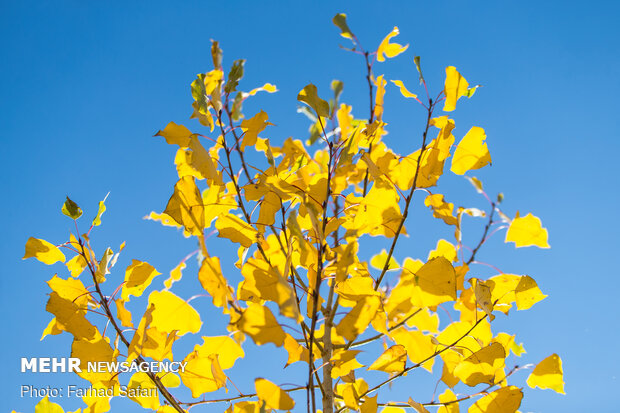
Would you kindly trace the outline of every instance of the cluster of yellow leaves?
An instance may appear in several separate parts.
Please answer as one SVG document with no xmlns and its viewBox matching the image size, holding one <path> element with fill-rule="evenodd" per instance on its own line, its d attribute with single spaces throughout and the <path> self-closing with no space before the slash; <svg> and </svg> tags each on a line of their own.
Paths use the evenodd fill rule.
<svg viewBox="0 0 620 413">
<path fill-rule="evenodd" d="M 471 97 L 475 91 L 455 67 L 448 67 L 441 99 L 428 107 L 428 122 L 422 147 L 399 155 L 386 145 L 387 124 L 383 120 L 387 79 L 382 75 L 367 77 L 376 88 L 369 121 L 354 118 L 351 106 L 339 102 L 343 82 L 333 81 L 334 99 L 321 99 L 317 85 L 305 85 L 296 97 L 312 122 L 310 143 L 324 142 L 323 149 L 312 150 L 299 139 L 288 138 L 278 148 L 266 136 L 273 125 L 263 110 L 245 119 L 240 107 L 244 100 L 260 91 L 276 92 L 270 83 L 245 93 L 236 89 L 243 74 L 244 60 L 235 61 L 228 75 L 223 72 L 221 48 L 212 42 L 213 71 L 198 75 L 192 86 L 194 117 L 215 136 L 209 138 L 173 121 L 155 134 L 176 148 L 175 163 L 178 179 L 163 211 L 146 217 L 177 229 L 198 242 L 199 264 L 196 277 L 203 289 L 228 320 L 229 335 L 202 337 L 203 342 L 185 356 L 173 356 L 173 344 L 182 336 L 200 333 L 204 322 L 191 304 L 171 291 L 189 269 L 185 259 L 172 269 L 163 289 L 150 292 L 137 328 L 127 305 L 131 296 L 140 298 L 161 273 L 145 261 L 133 260 L 110 300 L 99 289 L 118 257 L 108 247 L 98 260 L 86 234 L 58 246 L 33 237 L 27 241 L 24 258 L 33 257 L 48 265 L 66 261 L 62 246 L 79 252 L 65 264 L 71 278 L 54 277 L 47 282 L 52 290 L 46 308 L 54 317 L 42 336 L 67 332 L 73 335 L 72 356 L 88 361 L 115 361 L 127 353 L 127 359 L 182 360 L 187 365 L 179 376 L 172 374 L 155 379 L 167 387 L 186 386 L 195 399 L 229 386 L 228 370 L 245 355 L 242 345 L 247 336 L 257 345 L 272 344 L 288 352 L 287 365 L 302 361 L 313 371 L 321 358 L 336 382 L 335 397 L 340 406 L 366 413 L 377 413 L 380 395 L 369 393 L 419 367 L 431 372 L 439 364 L 445 391 L 439 397 L 441 413 L 459 412 L 456 385 L 474 387 L 483 384 L 496 389 L 475 400 L 468 412 L 515 412 L 524 396 L 519 388 L 508 384 L 507 357 L 525 353 L 512 334 L 492 332 L 491 323 L 497 314 L 508 314 L 512 306 L 524 311 L 546 297 L 531 276 L 502 273 L 483 279 L 475 267 L 475 255 L 485 241 L 490 227 L 498 225 L 492 219 L 496 212 L 507 229 L 505 242 L 514 242 L 516 247 L 535 246 L 549 248 L 547 231 L 533 214 L 509 219 L 499 208 L 500 200 L 492 203 L 489 214 L 476 208 L 456 206 L 436 191 L 447 162 L 455 175 L 463 175 L 492 164 L 484 129 L 475 125 L 455 144 L 456 123 L 446 115 L 432 117 L 435 105 L 443 100 L 443 112 L 453 112 L 460 97 Z M 423 202 L 436 219 L 454 228 L 454 240 L 439 239 L 425 260 L 395 257 L 398 238 L 409 234 L 405 224 L 416 189 L 427 192 Z M 264 378 L 256 378 L 254 399 L 230 404 L 227 413 L 294 409 L 295 403 L 287 390 Z M 554 354 L 537 365 L 526 384 L 564 393 L 561 358 Z M 119 339 L 113 341 L 86 317 L 92 308 L 109 317 L 112 300 L 119 325 L 132 330 L 125 354 Z M 220 259 L 209 254 L 212 241 L 234 249 L 238 258 L 232 271 L 242 276 L 235 286 L 223 272 Z M 467 248 L 461 222 L 465 217 L 489 219 L 480 245 Z M 372 55 L 379 63 L 405 52 L 408 48 L 392 41 L 400 32 L 395 26 Z M 383 237 L 391 246 L 365 260 L 359 257 L 364 236 Z M 112 373 L 83 372 L 79 374 L 94 386 L 118 389 L 120 379 Z M 356 359 L 363 351 L 354 349 L 381 339 L 384 350 L 366 367 Z M 168 413 L 175 408 L 161 404 L 158 396 L 132 398 L 146 408 Z M 129 381 L 129 388 L 156 388 L 152 375 L 136 372 Z M 362 375 L 369 370 L 386 373 L 389 379 L 372 390 Z M 333 19 L 343 36 L 359 46 L 342 13 Z M 85 399 L 88 413 L 108 411 L 109 400 Z M 62 212 L 74 220 L 82 216 L 82 210 L 68 198 Z M 422 103 L 399 79 L 391 81 L 403 97 Z M 261 164 L 249 164 L 244 155 L 253 150 L 266 161 Z M 440 326 L 441 308 L 451 314 L 449 324 Z M 408 405 L 419 412 L 426 412 L 424 405 L 410 399 Z M 100 224 L 105 205 L 102 201 L 92 227 Z M 478 192 L 486 195 L 478 178 L 468 177 Z M 90 279 L 87 289 L 79 278 L 87 267 Z M 283 329 L 287 322 L 297 324 L 295 333 Z M 391 405 L 382 411 L 404 411 Z M 208 232 L 216 233 L 219 240 L 209 239 Z M 57 407 L 42 401 L 50 412 Z M 418 57 L 414 61 L 423 80 Z M 389 271 L 389 286 L 382 282 Z"/>
</svg>

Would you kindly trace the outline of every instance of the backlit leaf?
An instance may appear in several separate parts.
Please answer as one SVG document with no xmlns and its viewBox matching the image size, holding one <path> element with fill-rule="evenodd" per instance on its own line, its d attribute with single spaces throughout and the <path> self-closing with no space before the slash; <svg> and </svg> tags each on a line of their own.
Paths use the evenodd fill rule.
<svg viewBox="0 0 620 413">
<path fill-rule="evenodd" d="M 487 136 L 482 128 L 473 126 L 466 134 L 456 148 L 452 161 L 451 171 L 456 174 L 461 175 L 470 170 L 479 169 L 492 162 L 485 140 Z"/>
<path fill-rule="evenodd" d="M 241 123 L 241 128 L 244 133 L 243 139 L 241 143 L 241 148 L 243 149 L 247 146 L 255 146 L 259 133 L 263 131 L 268 125 L 272 125 L 269 121 L 267 123 L 268 115 L 262 110 L 253 117 L 249 119 L 243 120 Z"/>
<path fill-rule="evenodd" d="M 404 370 L 407 358 L 407 352 L 403 345 L 394 345 L 383 352 L 368 368 L 368 370 L 378 370 L 390 373 L 400 372 Z"/>
<path fill-rule="evenodd" d="M 542 293 L 534 279 L 528 276 L 522 276 L 515 290 L 516 302 L 518 310 L 525 310 L 530 308 L 531 306 L 547 297 L 547 296 Z"/>
<path fill-rule="evenodd" d="M 285 334 L 270 310 L 266 307 L 255 303 L 250 303 L 248 307 L 243 313 L 237 324 L 238 329 L 251 337 L 258 346 L 269 342 L 274 343 L 278 348 L 284 344 Z"/>
<path fill-rule="evenodd" d="M 503 345 L 499 343 L 494 343 L 485 347 L 469 356 L 458 364 L 454 370 L 454 375 L 467 385 L 472 387 L 482 383 L 491 384 L 495 382 L 495 377 L 498 372 L 503 375 L 504 362 L 506 355 Z"/>
<path fill-rule="evenodd" d="M 73 201 L 67 196 L 65 202 L 62 207 L 62 213 L 67 216 L 75 220 L 79 218 L 82 214 L 82 209 Z"/>
<path fill-rule="evenodd" d="M 418 307 L 429 307 L 437 305 L 447 301 L 456 300 L 456 275 L 453 267 L 449 261 L 443 257 L 438 257 L 430 260 L 415 273 L 415 284 L 416 288 L 411 302 Z"/>
<path fill-rule="evenodd" d="M 342 13 L 338 13 L 340 14 L 336 14 L 333 18 L 332 21 L 341 31 L 341 36 L 345 38 L 352 39 L 355 37 L 349 28 L 346 21 L 346 14 Z"/>
<path fill-rule="evenodd" d="M 295 403 L 291 397 L 279 387 L 270 381 L 262 378 L 255 379 L 256 392 L 259 399 L 265 401 L 268 408 L 283 410 L 289 410 L 294 408 Z"/>
<path fill-rule="evenodd" d="M 515 413 L 520 406 L 523 395 L 522 391 L 517 386 L 509 386 L 507 387 L 503 387 L 488 394 L 480 399 L 468 409 L 468 413 Z"/>
<path fill-rule="evenodd" d="M 125 281 L 122 290 L 122 299 L 128 301 L 131 295 L 138 297 L 141 296 L 144 291 L 151 283 L 154 277 L 161 274 L 151 265 L 145 262 L 140 261 L 133 259 L 131 265 L 126 268 L 125 275 Z"/>
<path fill-rule="evenodd" d="M 391 80 L 391 82 L 395 84 L 400 89 L 400 93 L 406 98 L 415 98 L 418 96 L 412 93 L 406 88 L 401 80 Z"/>
<path fill-rule="evenodd" d="M 297 100 L 305 103 L 311 107 L 318 115 L 322 117 L 329 118 L 329 104 L 318 96 L 317 87 L 313 84 L 308 84 L 298 93 Z"/>
<path fill-rule="evenodd" d="M 185 370 L 179 373 L 183 382 L 192 392 L 192 397 L 198 397 L 202 394 L 214 391 L 225 386 L 225 373 L 222 371 L 233 367 L 237 359 L 244 357 L 245 354 L 242 348 L 231 338 L 227 336 L 215 336 L 213 337 L 203 337 L 203 344 L 195 346 L 193 350 L 184 360 L 187 364 Z"/>
<path fill-rule="evenodd" d="M 181 147 L 188 147 L 193 134 L 185 126 L 170 122 L 164 129 L 157 132 L 154 136 L 163 136 L 168 144 L 175 144 Z"/>
<path fill-rule="evenodd" d="M 64 413 L 63 408 L 58 404 L 54 403 L 49 400 L 49 396 L 45 396 L 44 398 L 39 401 L 35 407 L 35 413 Z"/>
<path fill-rule="evenodd" d="M 527 379 L 528 386 L 532 388 L 538 387 L 542 389 L 551 389 L 560 394 L 565 394 L 564 387 L 562 364 L 560 357 L 556 354 L 552 354 L 552 355 L 539 362 Z"/>
<path fill-rule="evenodd" d="M 385 58 L 391 58 L 396 56 L 404 52 L 408 47 L 408 45 L 403 46 L 397 43 L 390 43 L 391 38 L 392 38 L 399 34 L 399 29 L 395 26 L 391 32 L 383 39 L 379 46 L 377 50 L 377 61 L 381 62 L 385 61 Z"/>
<path fill-rule="evenodd" d="M 179 336 L 189 333 L 197 333 L 200 329 L 202 325 L 198 312 L 188 303 L 172 293 L 168 291 L 153 291 L 149 296 L 149 304 L 154 306 L 151 325 L 162 332 L 170 333 L 176 331 Z"/>
<path fill-rule="evenodd" d="M 448 66 L 446 69 L 446 76 L 444 90 L 445 98 L 443 111 L 452 111 L 455 109 L 457 100 L 461 97 L 468 95 L 468 83 L 462 75 L 458 72 L 454 66 Z"/>
<path fill-rule="evenodd" d="M 102 215 L 106 210 L 105 202 L 109 194 L 108 192 L 104 198 L 103 200 L 99 202 L 98 210 L 97 214 L 92 223 L 93 226 L 99 226 L 101 223 L 101 217 Z"/>
<path fill-rule="evenodd" d="M 511 222 L 506 235 L 505 242 L 514 242 L 516 247 L 537 246 L 541 248 L 550 248 L 548 241 L 548 234 L 547 229 L 542 227 L 542 224 L 540 219 L 530 213 L 521 218 L 518 212 L 515 217 Z"/>
<path fill-rule="evenodd" d="M 46 264 L 50 265 L 56 262 L 64 262 L 66 258 L 59 248 L 44 240 L 30 237 L 25 246 L 25 254 L 23 259 L 34 257 L 38 260 Z"/>
<path fill-rule="evenodd" d="M 225 238 L 238 243 L 247 248 L 249 248 L 255 241 L 256 243 L 258 233 L 253 227 L 234 215 L 227 213 L 217 218 L 215 224 L 216 229 L 219 230 L 218 237 Z"/>
<path fill-rule="evenodd" d="M 239 81 L 244 75 L 244 67 L 245 59 L 240 59 L 234 61 L 229 73 L 227 80 L 224 86 L 224 90 L 227 94 L 235 91 Z"/>
</svg>

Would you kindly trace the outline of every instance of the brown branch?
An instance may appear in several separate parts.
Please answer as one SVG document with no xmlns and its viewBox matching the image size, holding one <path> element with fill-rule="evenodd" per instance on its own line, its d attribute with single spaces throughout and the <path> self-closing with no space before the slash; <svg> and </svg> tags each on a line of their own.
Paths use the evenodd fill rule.
<svg viewBox="0 0 620 413">
<path fill-rule="evenodd" d="M 385 385 L 390 383 L 399 377 L 405 374 L 410 371 L 419 367 L 426 362 L 432 359 L 441 354 L 448 349 L 453 347 L 457 345 L 461 340 L 469 335 L 473 329 L 479 325 L 482 321 L 486 319 L 487 315 L 486 313 L 481 319 L 477 320 L 471 328 L 460 337 L 451 344 L 447 346 L 442 349 L 437 351 L 423 360 L 413 365 L 406 368 L 400 372 L 378 384 L 361 395 L 360 398 L 368 394 L 377 390 Z"/>
<path fill-rule="evenodd" d="M 392 243 L 383 269 L 380 275 L 375 282 L 375 290 L 378 289 L 388 269 L 390 260 L 394 252 L 395 247 L 407 217 L 412 198 L 417 186 L 417 180 L 419 175 L 421 159 L 426 149 L 427 136 L 434 108 L 433 102 L 429 98 L 429 105 L 425 129 L 423 135 L 422 144 L 418 158 L 411 189 L 405 201 L 404 211 Z"/>
<path fill-rule="evenodd" d="M 489 215 L 489 219 L 484 229 L 483 234 L 480 241 L 476 247 L 474 248 L 470 257 L 466 264 L 467 265 L 471 264 L 475 259 L 475 255 L 484 243 L 486 241 L 488 232 L 492 224 L 495 210 L 495 202 L 491 202 L 491 211 Z"/>
<path fill-rule="evenodd" d="M 112 325 L 121 341 L 125 344 L 125 345 L 129 350 L 130 344 L 119 327 L 101 290 L 93 265 L 87 257 L 81 237 L 80 236 L 79 241 L 81 249 L 80 255 L 86 260 L 90 272 L 93 279 L 96 290 L 100 298 L 100 303 L 103 308 L 108 319 Z M 166 388 L 158 377 L 153 372 L 146 372 L 148 376 L 155 385 L 164 398 L 169 402 L 172 407 L 180 413 L 185 413 L 185 410 L 180 406 L 178 402 Z M 139 354 L 136 358 L 140 364 L 145 361 Z"/>
</svg>

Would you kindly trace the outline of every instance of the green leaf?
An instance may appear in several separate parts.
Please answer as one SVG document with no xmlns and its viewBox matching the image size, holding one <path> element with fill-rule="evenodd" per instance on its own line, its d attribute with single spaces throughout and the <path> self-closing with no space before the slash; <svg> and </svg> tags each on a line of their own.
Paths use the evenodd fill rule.
<svg viewBox="0 0 620 413">
<path fill-rule="evenodd" d="M 243 118 L 243 115 L 241 111 L 242 107 L 243 100 L 243 96 L 242 92 L 238 92 L 235 97 L 233 101 L 232 106 L 231 116 L 234 121 L 238 121 Z"/>
<path fill-rule="evenodd" d="M 420 56 L 415 56 L 414 58 L 414 62 L 419 73 L 419 78 L 420 84 L 424 83 L 424 78 L 422 72 L 420 61 Z"/>
<path fill-rule="evenodd" d="M 221 48 L 219 46 L 219 42 L 214 40 L 211 40 L 212 44 L 211 48 L 211 52 L 213 63 L 215 69 L 220 68 L 222 64 L 223 53 Z"/>
<path fill-rule="evenodd" d="M 307 104 L 313 109 L 314 109 L 318 116 L 329 118 L 329 106 L 327 102 L 318 96 L 317 87 L 313 84 L 307 84 L 299 93 L 296 100 L 303 102 Z"/>
<path fill-rule="evenodd" d="M 198 109 L 205 112 L 208 111 L 208 104 L 205 86 L 204 82 L 205 74 L 198 74 L 196 79 L 191 84 L 191 91 L 192 95 L 198 106 Z"/>
<path fill-rule="evenodd" d="M 330 105 L 331 109 L 330 113 L 333 117 L 333 115 L 337 108 L 339 103 L 339 99 L 341 94 L 343 90 L 344 84 L 342 81 L 338 80 L 333 80 L 330 86 L 331 88 L 334 92 L 334 100 L 330 99 Z"/>
<path fill-rule="evenodd" d="M 229 93 L 235 91 L 239 81 L 243 76 L 244 72 L 244 67 L 245 59 L 241 59 L 234 61 L 232 66 L 228 75 L 227 81 L 224 87 L 224 92 Z"/>
<path fill-rule="evenodd" d="M 80 207 L 73 201 L 67 196 L 65 202 L 62 207 L 62 213 L 67 216 L 75 220 L 79 218 L 82 214 L 82 211 Z"/>
<path fill-rule="evenodd" d="M 339 13 L 333 17 L 332 21 L 341 31 L 341 36 L 349 39 L 353 39 L 354 37 L 353 33 L 350 30 L 346 21 L 346 14 L 342 13 Z"/>
</svg>

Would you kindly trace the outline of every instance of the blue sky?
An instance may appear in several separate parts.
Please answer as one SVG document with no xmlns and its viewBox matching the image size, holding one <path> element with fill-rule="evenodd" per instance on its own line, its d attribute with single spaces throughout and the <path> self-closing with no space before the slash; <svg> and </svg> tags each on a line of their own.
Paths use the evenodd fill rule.
<svg viewBox="0 0 620 413">
<path fill-rule="evenodd" d="M 555 351 L 563 358 L 567 396 L 527 388 L 522 412 L 618 411 L 620 318 L 617 306 L 618 269 L 612 262 L 619 250 L 617 218 L 620 137 L 617 111 L 619 50 L 618 5 L 613 1 L 563 2 L 484 1 L 300 2 L 6 2 L 0 6 L 0 76 L 3 197 L 0 214 L 4 219 L 0 303 L 4 332 L 0 381 L 3 391 L 0 408 L 31 412 L 36 400 L 19 397 L 18 384 L 29 383 L 42 385 L 71 382 L 68 376 L 19 374 L 19 357 L 68 356 L 69 337 L 39 338 L 51 315 L 45 312 L 46 280 L 63 267 L 46 267 L 32 260 L 22 261 L 23 246 L 29 235 L 57 242 L 67 238 L 71 222 L 59 212 L 65 195 L 70 195 L 92 217 L 98 201 L 110 190 L 103 226 L 96 233 L 98 248 L 128 243 L 120 269 L 134 258 L 147 260 L 165 274 L 195 247 L 173 231 L 141 218 L 152 210 L 163 210 L 175 181 L 172 148 L 151 136 L 170 121 L 198 126 L 187 119 L 191 112 L 189 86 L 196 74 L 210 69 L 209 38 L 220 40 L 226 64 L 237 58 L 248 59 L 241 87 L 247 90 L 269 81 L 278 85 L 278 94 L 259 96 L 245 108 L 248 115 L 264 108 L 273 123 L 271 141 L 306 137 L 307 121 L 296 112 L 296 94 L 310 81 L 326 92 L 332 78 L 345 81 L 344 101 L 354 104 L 354 113 L 363 118 L 367 110 L 362 61 L 337 46 L 346 43 L 330 20 L 338 12 L 347 12 L 349 24 L 367 49 L 374 49 L 395 24 L 400 30 L 399 42 L 411 44 L 408 52 L 374 70 L 415 86 L 417 75 L 411 61 L 414 55 L 421 55 L 425 76 L 432 90 L 442 89 L 445 66 L 455 65 L 471 84 L 485 85 L 472 99 L 459 103 L 455 114 L 457 140 L 474 124 L 485 128 L 494 165 L 477 174 L 491 194 L 504 191 L 506 212 L 534 212 L 549 230 L 552 250 L 522 249 L 492 244 L 486 257 L 508 272 L 531 274 L 549 297 L 526 312 L 519 312 L 499 323 L 526 345 L 525 362 L 535 363 Z M 407 126 L 423 116 L 392 89 L 388 90 L 386 117 L 391 132 L 387 142 L 397 151 L 406 151 L 420 132 Z M 242 368 L 251 373 L 271 368 L 271 350 L 250 350 Z M 452 194 L 467 197 L 470 189 L 454 179 Z M 412 236 L 408 241 L 414 254 L 423 255 L 429 245 L 416 245 Z M 114 402 L 113 409 L 140 411 L 128 402 Z M 80 407 L 76 400 L 61 400 L 68 409 Z M 213 243 L 224 254 L 230 245 Z M 526 375 L 519 375 L 516 384 L 525 385 Z M 208 302 L 195 304 L 206 313 Z M 223 328 L 213 320 L 214 330 Z"/>
</svg>

